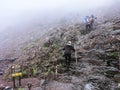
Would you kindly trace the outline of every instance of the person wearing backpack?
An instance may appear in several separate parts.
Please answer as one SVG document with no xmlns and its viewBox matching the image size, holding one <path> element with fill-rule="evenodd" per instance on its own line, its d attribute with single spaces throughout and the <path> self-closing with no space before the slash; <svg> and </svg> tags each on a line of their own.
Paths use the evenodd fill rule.
<svg viewBox="0 0 120 90">
<path fill-rule="evenodd" d="M 86 26 L 86 34 L 90 32 L 91 28 L 91 23 L 90 18 L 91 17 L 87 16 L 84 18 L 84 22 Z"/>
<path fill-rule="evenodd" d="M 75 52 L 75 50 L 73 46 L 72 45 L 71 41 L 68 41 L 67 45 L 65 45 L 64 49 L 63 47 L 64 52 L 65 62 L 65 64 L 68 72 L 70 66 L 71 60 L 71 53 L 74 52 Z"/>
<path fill-rule="evenodd" d="M 93 15 L 91 15 L 90 19 L 91 25 L 92 30 L 94 26 L 94 22 L 96 18 L 97 19 L 98 18 Z"/>
</svg>

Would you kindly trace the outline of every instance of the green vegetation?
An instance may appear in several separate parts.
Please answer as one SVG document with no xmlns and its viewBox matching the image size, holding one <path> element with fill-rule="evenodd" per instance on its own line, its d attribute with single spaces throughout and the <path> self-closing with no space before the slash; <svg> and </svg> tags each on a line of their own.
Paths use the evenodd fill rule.
<svg viewBox="0 0 120 90">
<path fill-rule="evenodd" d="M 22 90 L 21 86 L 20 88 L 19 86 L 18 90 Z"/>
<path fill-rule="evenodd" d="M 54 44 L 55 48 L 58 49 L 61 47 L 60 45 L 56 44 Z"/>
<path fill-rule="evenodd" d="M 47 76 L 52 73 L 52 71 L 50 67 L 49 67 L 44 74 L 46 76 Z"/>
<path fill-rule="evenodd" d="M 23 47 L 22 50 L 25 50 L 23 51 L 28 50 L 28 47 L 27 46 L 25 47 Z"/>
<path fill-rule="evenodd" d="M 49 48 L 45 45 L 41 46 L 42 49 L 46 49 Z"/>
<path fill-rule="evenodd" d="M 115 52 L 110 52 L 108 55 L 109 57 L 114 58 L 118 57 L 118 52 L 114 51 Z"/>
<path fill-rule="evenodd" d="M 33 68 L 32 71 L 33 69 L 33 73 L 32 73 L 34 77 L 37 73 L 37 68 Z"/>
<path fill-rule="evenodd" d="M 22 71 L 22 75 L 23 77 L 27 75 L 27 73 L 24 69 L 24 71 Z"/>
<path fill-rule="evenodd" d="M 59 66 L 62 67 L 64 66 L 63 63 L 59 63 Z"/>
</svg>

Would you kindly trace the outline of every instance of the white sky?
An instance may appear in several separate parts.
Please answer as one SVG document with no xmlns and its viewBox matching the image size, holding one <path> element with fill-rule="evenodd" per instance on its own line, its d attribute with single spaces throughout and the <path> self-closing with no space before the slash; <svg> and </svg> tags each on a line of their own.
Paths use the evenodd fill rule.
<svg viewBox="0 0 120 90">
<path fill-rule="evenodd" d="M 104 6 L 111 5 L 113 2 L 118 1 L 116 0 L 0 0 L 0 27 L 4 27 L 2 29 L 9 25 L 16 23 L 16 21 L 18 22 L 22 20 L 23 20 L 25 19 L 21 16 L 25 16 L 26 19 L 27 15 L 29 17 L 31 17 L 35 15 L 35 14 L 46 12 L 50 12 L 52 13 L 59 12 L 59 10 L 64 12 L 68 11 L 81 10 L 86 10 L 92 8 Z M 120 0 L 118 0 L 119 2 Z"/>
<path fill-rule="evenodd" d="M 59 8 L 63 8 L 63 7 L 67 8 L 80 7 L 84 9 L 86 8 L 84 7 L 91 7 L 95 6 L 93 7 L 106 5 L 111 2 L 115 0 L 110 1 L 112 0 L 0 0 L 0 11 L 5 12 L 3 13 L 7 13 L 11 11 L 13 12 L 22 11 L 37 10 L 35 9 L 43 10 L 48 9 Z"/>
</svg>

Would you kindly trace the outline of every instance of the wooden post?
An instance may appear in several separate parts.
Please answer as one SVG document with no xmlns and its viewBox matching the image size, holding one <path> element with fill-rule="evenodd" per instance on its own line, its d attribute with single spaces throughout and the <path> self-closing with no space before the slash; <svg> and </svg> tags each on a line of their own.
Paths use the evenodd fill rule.
<svg viewBox="0 0 120 90">
<path fill-rule="evenodd" d="M 77 67 L 77 61 L 78 63 L 77 57 L 77 53 L 76 49 L 77 51 L 77 47 L 78 46 L 74 45 L 75 51 L 75 55 L 76 65 Z"/>
<path fill-rule="evenodd" d="M 13 88 L 16 88 L 16 80 L 15 80 L 18 76 L 19 83 L 18 81 L 20 87 L 21 85 L 21 79 L 22 73 L 22 69 L 19 65 L 19 67 L 14 65 L 11 67 L 11 73 L 13 81 Z"/>
<path fill-rule="evenodd" d="M 15 79 L 15 77 L 13 77 L 13 88 L 16 88 Z"/>
<path fill-rule="evenodd" d="M 29 83 L 26 85 L 28 86 L 28 90 L 31 90 L 32 85 L 33 84 Z"/>
<path fill-rule="evenodd" d="M 75 50 L 75 52 L 76 64 L 76 66 L 78 61 L 77 58 L 77 52 Z"/>
<path fill-rule="evenodd" d="M 58 65 L 56 65 L 56 68 L 55 73 L 57 77 L 58 74 Z"/>
<path fill-rule="evenodd" d="M 117 47 L 118 55 L 118 67 L 120 73 L 120 47 L 118 43 Z"/>
<path fill-rule="evenodd" d="M 46 90 L 47 78 L 46 76 L 44 77 L 45 81 L 43 85 L 43 90 Z"/>
<path fill-rule="evenodd" d="M 21 77 L 19 75 L 19 86 L 21 86 Z"/>
<path fill-rule="evenodd" d="M 12 77 L 13 81 L 13 88 L 16 88 L 15 77 Z M 15 72 L 14 68 L 15 70 L 14 66 L 11 66 L 11 76 L 13 72 L 14 73 Z"/>
<path fill-rule="evenodd" d="M 21 76 L 19 76 L 19 86 L 21 86 Z M 20 72 L 22 72 L 22 64 L 20 67 Z"/>
</svg>

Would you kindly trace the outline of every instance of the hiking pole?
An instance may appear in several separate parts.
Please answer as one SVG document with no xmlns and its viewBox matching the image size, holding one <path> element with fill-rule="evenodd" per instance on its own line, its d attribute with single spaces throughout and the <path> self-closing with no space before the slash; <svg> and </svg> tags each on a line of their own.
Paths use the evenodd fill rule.
<svg viewBox="0 0 120 90">
<path fill-rule="evenodd" d="M 76 66 L 78 61 L 77 58 L 77 51 L 76 53 L 77 48 L 75 48 L 75 54 L 76 64 Z"/>
<path fill-rule="evenodd" d="M 119 53 L 118 51 L 119 59 L 119 72 L 120 70 L 120 46 L 118 49 Z"/>
<path fill-rule="evenodd" d="M 75 52 L 76 64 L 76 66 L 78 61 L 77 58 L 77 52 L 75 50 Z"/>
<path fill-rule="evenodd" d="M 58 65 L 56 65 L 55 74 L 57 77 L 58 73 Z"/>
</svg>

